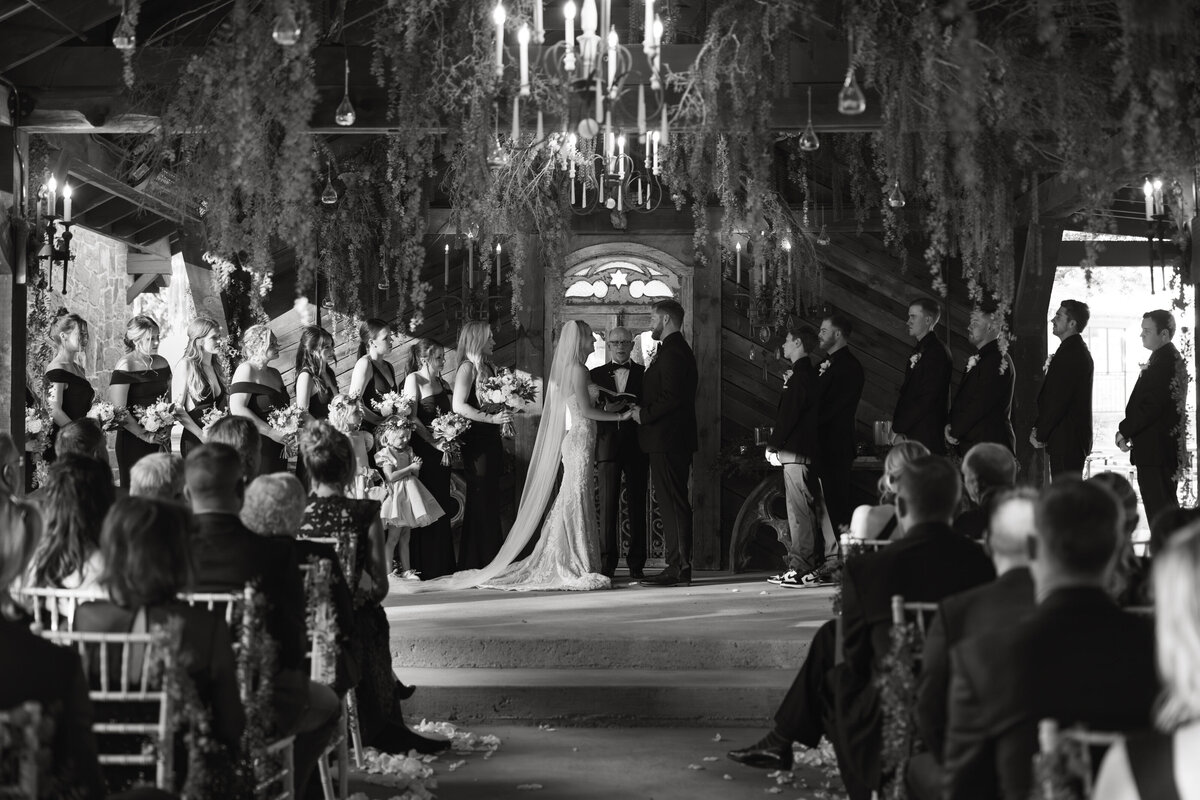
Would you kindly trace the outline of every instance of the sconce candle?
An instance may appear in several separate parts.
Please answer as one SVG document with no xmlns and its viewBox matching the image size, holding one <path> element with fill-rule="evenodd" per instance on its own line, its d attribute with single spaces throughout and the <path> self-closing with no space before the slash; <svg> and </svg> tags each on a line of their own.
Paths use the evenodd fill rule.
<svg viewBox="0 0 1200 800">
<path fill-rule="evenodd" d="M 56 195 L 57 189 L 57 181 L 52 175 L 48 181 L 48 212 L 47 216 L 52 219 L 55 217 L 57 209 L 57 199 Z"/>
<path fill-rule="evenodd" d="M 496 26 L 495 35 L 495 72 L 498 78 L 503 76 L 503 54 L 504 26 L 506 19 L 506 11 L 502 3 L 498 2 L 493 13 L 493 20 Z"/>
<path fill-rule="evenodd" d="M 519 92 L 521 96 L 530 96 L 529 70 L 529 44 L 531 35 L 528 25 L 523 24 L 518 31 L 520 88 Z"/>
<path fill-rule="evenodd" d="M 64 206 L 64 211 L 63 222 L 70 222 L 72 215 L 72 190 L 69 183 L 64 182 L 63 192 Z"/>
<path fill-rule="evenodd" d="M 449 257 L 450 245 L 446 243 L 444 251 L 444 285 L 447 289 L 449 288 L 450 270 L 450 261 Z"/>
<path fill-rule="evenodd" d="M 735 243 L 736 257 L 736 277 L 735 282 L 740 285 L 741 279 L 741 269 L 742 265 L 741 254 L 741 242 Z"/>
<path fill-rule="evenodd" d="M 498 292 L 501 279 L 501 258 L 502 248 L 499 242 L 496 245 L 495 274 L 495 281 Z"/>
<path fill-rule="evenodd" d="M 1145 221 L 1152 221 L 1154 210 L 1154 199 L 1153 201 L 1154 192 L 1152 184 L 1148 177 L 1144 181 L 1143 189 L 1145 204 Z"/>
</svg>

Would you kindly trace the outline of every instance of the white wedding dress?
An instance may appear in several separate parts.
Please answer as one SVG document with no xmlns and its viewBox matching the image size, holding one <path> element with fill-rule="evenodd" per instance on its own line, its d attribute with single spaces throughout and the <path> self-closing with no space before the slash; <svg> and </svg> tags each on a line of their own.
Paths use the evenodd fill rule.
<svg viewBox="0 0 1200 800">
<path fill-rule="evenodd" d="M 521 591 L 555 590 L 582 591 L 611 588 L 610 579 L 599 572 L 601 562 L 598 523 L 594 497 L 593 465 L 596 439 L 596 422 L 581 415 L 576 397 L 572 394 L 565 398 L 568 420 L 568 430 L 561 444 L 562 482 L 533 552 L 527 559 L 511 564 L 479 587 Z M 594 404 L 598 395 L 598 387 L 589 386 L 589 393 Z"/>
</svg>

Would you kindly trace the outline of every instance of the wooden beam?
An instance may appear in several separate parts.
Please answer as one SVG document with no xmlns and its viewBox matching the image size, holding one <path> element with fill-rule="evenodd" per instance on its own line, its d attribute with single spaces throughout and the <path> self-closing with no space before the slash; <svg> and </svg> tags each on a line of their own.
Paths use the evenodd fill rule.
<svg viewBox="0 0 1200 800">
<path fill-rule="evenodd" d="M 172 275 L 172 264 L 170 256 L 165 258 L 159 255 L 135 253 L 128 253 L 127 258 L 127 275 Z"/>
<path fill-rule="evenodd" d="M 91 164 L 73 158 L 68 165 L 68 174 L 102 189 L 112 195 L 166 219 L 178 222 L 187 221 L 198 222 L 199 220 L 184 209 L 175 207 L 133 187 Z"/>
<path fill-rule="evenodd" d="M 149 290 L 151 286 L 159 279 L 160 275 L 156 273 L 140 274 L 135 280 L 127 289 L 127 304 L 132 304 L 135 298 L 142 293 Z"/>
<path fill-rule="evenodd" d="M 26 62 L 54 49 L 60 45 L 78 38 L 75 32 L 65 30 L 61 25 L 28 3 L 21 11 L 19 21 L 14 20 L 5 25 L 4 35 L 0 42 L 0 74 L 4 74 Z M 58 19 L 69 21 L 76 31 L 87 31 L 121 15 L 121 6 L 93 0 L 41 0 L 40 4 Z"/>
</svg>

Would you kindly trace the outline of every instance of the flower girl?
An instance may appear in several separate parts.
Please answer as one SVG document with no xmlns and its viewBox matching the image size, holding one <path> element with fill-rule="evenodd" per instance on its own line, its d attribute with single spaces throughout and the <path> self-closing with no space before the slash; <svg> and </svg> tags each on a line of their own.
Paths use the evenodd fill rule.
<svg viewBox="0 0 1200 800">
<path fill-rule="evenodd" d="M 380 516 L 387 531 L 386 552 L 390 555 L 395 551 L 396 545 L 400 545 L 400 569 L 392 572 L 393 576 L 408 580 L 419 580 L 418 574 L 412 570 L 409 554 L 409 539 L 412 528 L 426 526 L 443 515 L 444 511 L 430 492 L 417 478 L 422 463 L 420 457 L 414 457 L 410 444 L 412 425 L 407 419 L 392 417 L 380 432 L 380 447 L 376 454 L 376 462 L 382 471 L 389 486 L 388 494 L 382 505 Z"/>
</svg>

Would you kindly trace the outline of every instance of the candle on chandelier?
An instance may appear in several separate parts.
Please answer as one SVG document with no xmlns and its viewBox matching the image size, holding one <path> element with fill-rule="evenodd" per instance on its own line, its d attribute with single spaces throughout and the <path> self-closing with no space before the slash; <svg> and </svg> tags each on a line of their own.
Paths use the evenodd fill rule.
<svg viewBox="0 0 1200 800">
<path fill-rule="evenodd" d="M 792 266 L 792 245 L 789 237 L 783 240 L 782 246 L 786 253 L 788 272 L 789 276 L 791 274 Z M 764 277 L 765 275 L 765 263 L 764 265 Z"/>
<path fill-rule="evenodd" d="M 660 131 L 654 131 L 651 135 L 652 159 L 652 170 L 653 174 L 658 175 L 660 170 L 659 153 L 659 144 L 661 136 Z"/>
<path fill-rule="evenodd" d="M 608 47 L 607 52 L 608 65 L 607 72 L 610 95 L 615 90 L 617 67 L 617 50 L 619 41 L 617 32 L 614 25 L 608 33 L 607 42 Z"/>
<path fill-rule="evenodd" d="M 444 251 L 444 285 L 448 291 L 450 276 L 450 260 L 449 255 L 450 249 L 450 245 L 446 243 Z"/>
<path fill-rule="evenodd" d="M 537 113 L 536 122 L 536 129 L 535 142 L 541 142 L 544 138 L 544 125 L 543 112 L 539 109 Z"/>
<path fill-rule="evenodd" d="M 520 88 L 518 93 L 522 96 L 530 96 L 529 70 L 529 54 L 530 30 L 528 24 L 522 24 L 518 31 Z"/>
<path fill-rule="evenodd" d="M 602 0 L 601 9 L 599 30 L 602 35 L 611 28 L 611 0 Z"/>
<path fill-rule="evenodd" d="M 645 12 L 644 17 L 643 42 L 645 55 L 650 55 L 653 47 L 653 29 L 655 16 L 653 9 L 653 0 L 644 0 L 644 8 Z"/>
<path fill-rule="evenodd" d="M 741 279 L 741 268 L 742 264 L 741 257 L 741 242 L 735 243 L 736 257 L 735 255 L 736 263 L 736 277 L 735 282 L 740 285 Z"/>
<path fill-rule="evenodd" d="M 1153 182 L 1154 194 L 1154 208 L 1155 214 L 1161 214 L 1165 213 L 1165 203 L 1163 193 L 1163 183 L 1161 179 L 1156 178 Z M 64 197 L 66 197 L 66 190 L 64 187 Z"/>
<path fill-rule="evenodd" d="M 640 175 L 636 180 L 637 192 L 637 202 L 639 206 L 643 204 L 642 187 L 642 183 Z"/>
<path fill-rule="evenodd" d="M 667 107 L 665 100 L 663 101 L 661 109 L 660 134 L 660 140 L 661 144 L 666 145 L 668 141 L 668 130 Z"/>
<path fill-rule="evenodd" d="M 661 45 L 664 29 L 662 19 L 656 16 L 653 23 L 653 31 L 652 35 L 653 45 L 650 59 L 651 75 L 651 88 L 656 91 L 661 88 Z"/>
<path fill-rule="evenodd" d="M 622 134 L 617 137 L 617 164 L 619 177 L 623 179 L 625 176 L 624 153 L 625 149 L 625 136 Z"/>
<path fill-rule="evenodd" d="M 52 219 L 56 216 L 56 201 L 57 181 L 52 175 L 47 182 L 48 192 L 47 198 L 48 202 L 48 211 L 47 216 Z"/>
<path fill-rule="evenodd" d="M 543 0 L 535 0 L 534 5 L 534 41 L 538 44 L 543 44 L 545 37 Z"/>
<path fill-rule="evenodd" d="M 63 191 L 64 209 L 63 222 L 71 222 L 72 200 L 72 190 L 68 182 L 64 182 Z"/>
<path fill-rule="evenodd" d="M 573 72 L 575 67 L 575 56 L 574 52 L 575 42 L 575 26 L 576 8 L 574 0 L 569 0 L 564 7 L 564 15 L 566 31 L 565 36 L 565 44 L 564 67 L 568 73 Z"/>
<path fill-rule="evenodd" d="M 504 26 L 506 19 L 506 11 L 502 3 L 498 2 L 493 12 L 493 20 L 495 24 L 495 73 L 497 77 L 503 77 L 503 56 Z"/>
<path fill-rule="evenodd" d="M 637 121 L 639 137 L 639 142 L 646 143 L 646 134 L 647 130 L 646 117 L 645 84 L 639 84 L 638 89 L 637 116 Z"/>
<path fill-rule="evenodd" d="M 501 244 L 497 241 L 496 248 L 495 279 L 497 290 L 499 290 L 501 279 L 501 257 L 502 249 Z"/>
<path fill-rule="evenodd" d="M 1145 204 L 1145 221 L 1151 221 L 1154 213 L 1153 185 L 1148 177 L 1144 181 L 1143 189 Z"/>
<path fill-rule="evenodd" d="M 513 96 L 512 128 L 511 133 L 511 137 L 514 144 L 518 141 L 520 136 L 519 111 L 520 94 Z"/>
</svg>

